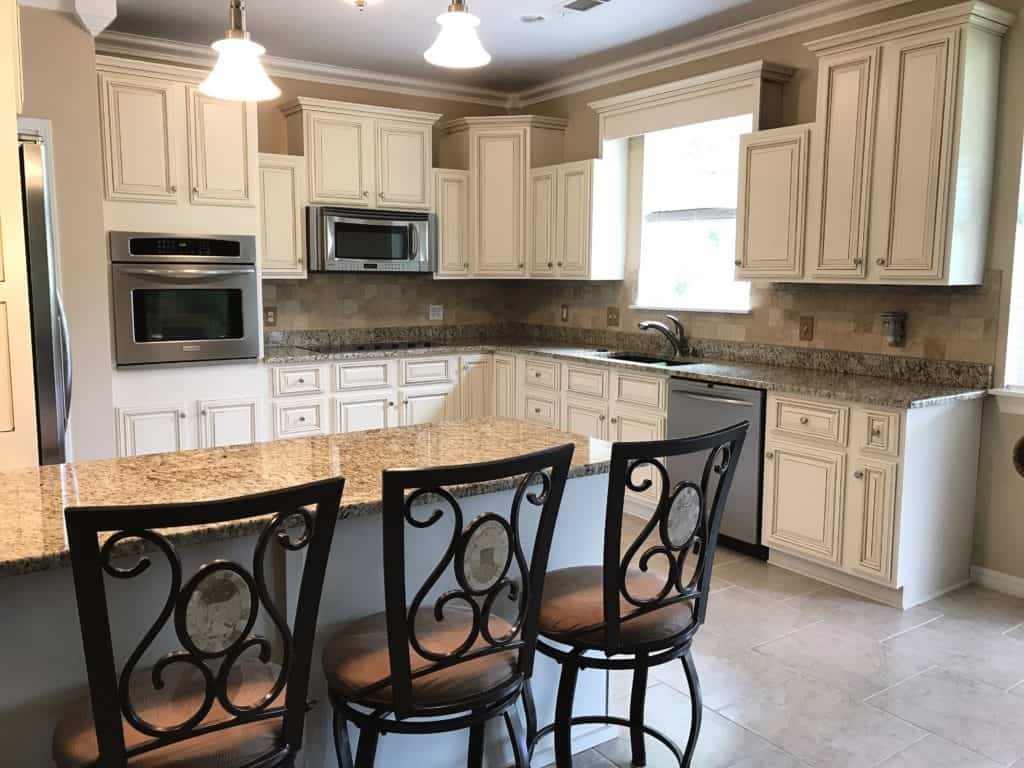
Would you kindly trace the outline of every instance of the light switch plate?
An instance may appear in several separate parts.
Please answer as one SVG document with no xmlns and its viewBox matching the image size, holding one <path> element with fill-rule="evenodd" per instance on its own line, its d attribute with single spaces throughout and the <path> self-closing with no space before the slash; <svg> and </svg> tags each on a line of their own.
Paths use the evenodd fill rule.
<svg viewBox="0 0 1024 768">
<path fill-rule="evenodd" d="M 568 322 L 569 318 L 569 305 L 565 304 L 561 304 L 561 322 Z"/>
<path fill-rule="evenodd" d="M 620 324 L 620 315 L 618 307 L 610 306 L 607 309 L 607 323 L 608 327 L 618 327 Z"/>
<path fill-rule="evenodd" d="M 277 308 L 274 306 L 266 306 L 264 309 L 264 325 L 267 327 L 275 327 L 277 324 Z"/>
<path fill-rule="evenodd" d="M 444 305 L 429 305 L 428 315 L 428 319 L 432 321 L 441 321 L 444 317 Z"/>
</svg>

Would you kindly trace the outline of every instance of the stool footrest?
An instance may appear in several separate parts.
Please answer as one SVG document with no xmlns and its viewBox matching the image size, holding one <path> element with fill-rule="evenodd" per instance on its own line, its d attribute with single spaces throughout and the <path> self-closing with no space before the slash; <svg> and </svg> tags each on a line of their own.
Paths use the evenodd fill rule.
<svg viewBox="0 0 1024 768">
<path fill-rule="evenodd" d="M 596 716 L 581 716 L 570 719 L 570 727 L 581 725 L 614 725 L 631 729 L 632 725 L 628 719 L 608 715 Z M 678 762 L 681 768 L 686 768 L 684 754 L 671 738 L 658 730 L 643 724 L 642 730 L 670 750 Z M 531 758 L 536 743 L 542 738 L 554 732 L 556 725 L 552 723 L 540 729 L 529 744 Z M 571 768 L 571 766 L 558 766 L 558 768 Z"/>
</svg>

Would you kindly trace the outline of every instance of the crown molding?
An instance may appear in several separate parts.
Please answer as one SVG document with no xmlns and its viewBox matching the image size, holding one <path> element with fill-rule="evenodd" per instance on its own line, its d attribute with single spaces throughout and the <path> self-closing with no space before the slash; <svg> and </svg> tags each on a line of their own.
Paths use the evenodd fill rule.
<svg viewBox="0 0 1024 768">
<path fill-rule="evenodd" d="M 745 48 L 765 42 L 907 4 L 914 0 L 818 0 L 789 10 L 782 11 L 688 40 L 682 43 L 662 48 L 599 67 L 591 68 L 587 72 L 555 79 L 541 85 L 521 91 L 512 97 L 513 106 L 526 107 L 543 101 L 592 89 L 653 72 Z"/>
<path fill-rule="evenodd" d="M 509 107 L 509 94 L 500 91 L 418 78 L 406 77 L 281 57 L 265 56 L 263 60 L 266 71 L 272 76 L 430 98 L 444 99 L 504 108 Z M 119 32 L 105 32 L 96 39 L 96 53 L 112 56 L 149 59 L 181 65 L 208 68 L 215 62 L 215 55 L 209 47 L 190 43 Z"/>
<path fill-rule="evenodd" d="M 279 108 L 285 116 L 291 116 L 305 110 L 352 115 L 364 115 L 368 117 L 388 117 L 395 120 L 424 123 L 432 125 L 442 118 L 443 114 L 395 108 L 379 107 L 371 107 L 361 103 L 344 102 L 300 96 L 283 103 Z"/>
<path fill-rule="evenodd" d="M 506 116 L 477 116 L 456 118 L 443 124 L 442 129 L 447 135 L 467 130 L 472 127 L 495 128 L 507 127 L 518 128 L 532 128 L 564 131 L 568 125 L 568 119 L 541 115 L 510 115 Z"/>
</svg>

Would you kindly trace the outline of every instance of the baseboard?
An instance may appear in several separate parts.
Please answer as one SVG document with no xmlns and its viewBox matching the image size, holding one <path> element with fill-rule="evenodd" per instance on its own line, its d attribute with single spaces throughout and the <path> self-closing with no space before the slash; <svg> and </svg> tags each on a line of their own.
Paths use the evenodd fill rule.
<svg viewBox="0 0 1024 768">
<path fill-rule="evenodd" d="M 971 581 L 986 588 L 1015 597 L 1024 598 L 1024 578 L 978 566 L 970 566 Z"/>
<path fill-rule="evenodd" d="M 572 746 L 573 754 L 578 754 L 616 739 L 621 735 L 617 727 L 601 725 L 592 730 L 586 730 L 579 728 L 573 728 Z M 553 737 L 549 736 L 539 743 L 533 754 L 531 761 L 531 765 L 553 765 L 555 761 L 553 742 Z"/>
</svg>

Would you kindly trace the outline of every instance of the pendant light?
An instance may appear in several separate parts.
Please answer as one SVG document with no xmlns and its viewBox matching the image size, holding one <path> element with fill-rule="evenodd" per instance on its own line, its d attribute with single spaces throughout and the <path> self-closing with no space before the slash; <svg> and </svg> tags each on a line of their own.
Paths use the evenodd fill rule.
<svg viewBox="0 0 1024 768">
<path fill-rule="evenodd" d="M 280 89 L 269 79 L 259 59 L 266 52 L 262 46 L 252 41 L 246 28 L 245 0 L 229 0 L 228 20 L 229 25 L 224 38 L 212 44 L 212 48 L 218 53 L 218 59 L 212 71 L 199 87 L 199 92 L 214 98 L 236 101 L 261 101 L 277 98 L 281 93 Z"/>
<path fill-rule="evenodd" d="M 466 69 L 486 66 L 491 60 L 491 56 L 484 48 L 477 34 L 476 28 L 481 24 L 478 17 L 469 12 L 466 0 L 452 0 L 447 12 L 437 17 L 437 22 L 441 29 L 434 43 L 424 54 L 425 60 L 437 66 L 458 69 Z"/>
</svg>

